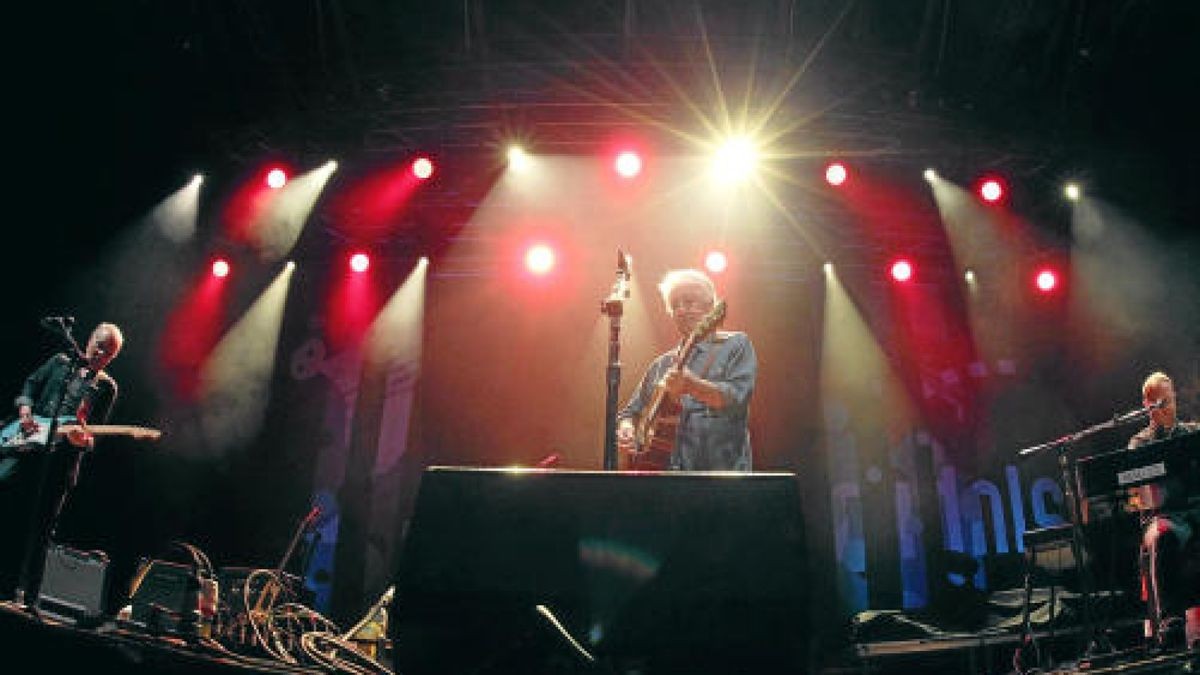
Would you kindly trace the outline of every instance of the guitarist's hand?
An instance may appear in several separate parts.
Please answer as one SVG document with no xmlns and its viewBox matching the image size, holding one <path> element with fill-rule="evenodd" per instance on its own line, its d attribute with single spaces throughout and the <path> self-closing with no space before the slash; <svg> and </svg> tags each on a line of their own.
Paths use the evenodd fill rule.
<svg viewBox="0 0 1200 675">
<path fill-rule="evenodd" d="M 23 432 L 28 435 L 36 433 L 39 428 L 38 422 L 33 418 L 30 406 L 22 405 L 19 409 L 20 426 Z"/>
<path fill-rule="evenodd" d="M 636 451 L 635 436 L 635 428 L 632 420 L 627 418 L 619 420 L 617 428 L 617 445 L 620 453 L 628 454 L 632 454 Z"/>
<path fill-rule="evenodd" d="M 685 369 L 681 371 L 669 370 L 661 381 L 667 392 L 672 399 L 678 401 L 683 395 L 687 393 L 689 371 Z"/>
<path fill-rule="evenodd" d="M 726 404 L 720 390 L 715 384 L 696 375 L 685 367 L 679 372 L 671 370 L 664 377 L 663 384 L 669 394 L 673 399 L 678 400 L 684 395 L 689 395 L 701 403 L 713 409 L 720 409 Z"/>
<path fill-rule="evenodd" d="M 93 449 L 95 442 L 94 436 L 82 428 L 77 427 L 68 430 L 66 434 L 68 441 L 74 446 L 85 449 Z"/>
</svg>

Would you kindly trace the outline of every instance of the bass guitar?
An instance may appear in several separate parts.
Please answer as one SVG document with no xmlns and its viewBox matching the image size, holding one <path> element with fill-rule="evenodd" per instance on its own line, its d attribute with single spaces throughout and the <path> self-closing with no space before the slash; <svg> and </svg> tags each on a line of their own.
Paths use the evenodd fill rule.
<svg viewBox="0 0 1200 675">
<path fill-rule="evenodd" d="M 635 427 L 635 449 L 630 462 L 631 468 L 637 470 L 665 470 L 669 468 L 671 455 L 674 449 L 682 407 L 679 402 L 666 394 L 665 376 L 659 381 L 651 398 Z M 682 343 L 674 363 L 667 372 L 681 372 L 697 346 L 725 317 L 726 303 L 722 299 L 700 320 Z"/>
</svg>

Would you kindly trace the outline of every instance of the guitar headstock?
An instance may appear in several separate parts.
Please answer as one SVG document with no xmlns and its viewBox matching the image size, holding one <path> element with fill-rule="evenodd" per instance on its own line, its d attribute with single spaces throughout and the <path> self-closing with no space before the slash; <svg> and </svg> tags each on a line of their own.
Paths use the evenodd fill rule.
<svg viewBox="0 0 1200 675">
<path fill-rule="evenodd" d="M 697 324 L 693 329 L 689 339 L 694 342 L 700 340 L 710 332 L 725 318 L 726 312 L 726 300 L 720 300 L 714 306 Z"/>
</svg>

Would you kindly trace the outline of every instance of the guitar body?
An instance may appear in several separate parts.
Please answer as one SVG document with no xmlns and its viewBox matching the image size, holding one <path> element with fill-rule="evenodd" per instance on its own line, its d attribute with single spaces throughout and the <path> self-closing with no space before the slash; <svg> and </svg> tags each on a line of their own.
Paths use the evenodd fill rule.
<svg viewBox="0 0 1200 675">
<path fill-rule="evenodd" d="M 642 422 L 635 431 L 637 447 L 630 460 L 630 468 L 634 470 L 665 471 L 670 469 L 670 461 L 675 445 L 682 407 L 665 394 L 665 389 L 660 385 L 656 390 L 654 399 L 648 407 L 646 414 L 642 418 Z"/>
<path fill-rule="evenodd" d="M 30 434 L 26 434 L 22 428 L 19 420 L 15 420 L 4 427 L 0 432 L 0 481 L 7 479 L 16 469 L 20 454 L 33 451 L 45 447 L 47 437 L 49 429 L 50 418 L 34 416 L 39 426 L 38 430 Z M 61 417 L 59 423 L 63 425 L 76 423 L 75 417 Z"/>
<path fill-rule="evenodd" d="M 38 430 L 27 434 L 22 428 L 19 420 L 12 421 L 0 431 L 0 451 L 7 453 L 23 451 L 46 445 L 51 419 L 47 417 L 36 416 L 32 417 L 38 424 Z M 67 425 L 76 425 L 78 421 L 72 416 L 59 417 L 60 428 Z"/>
</svg>

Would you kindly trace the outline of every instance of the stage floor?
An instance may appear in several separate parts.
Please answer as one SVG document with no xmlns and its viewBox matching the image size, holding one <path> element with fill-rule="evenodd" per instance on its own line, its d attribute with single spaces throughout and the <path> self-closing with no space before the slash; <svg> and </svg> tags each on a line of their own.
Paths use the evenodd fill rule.
<svg viewBox="0 0 1200 675">
<path fill-rule="evenodd" d="M 28 670 L 53 673 L 119 673 L 131 675 L 158 674 L 220 675 L 253 673 L 295 675 L 321 674 L 329 671 L 292 665 L 277 661 L 257 658 L 186 643 L 177 639 L 153 636 L 126 630 L 109 621 L 95 628 L 81 629 L 46 618 L 38 619 L 11 603 L 0 603 L 0 646 L 8 663 L 28 664 Z"/>
</svg>

